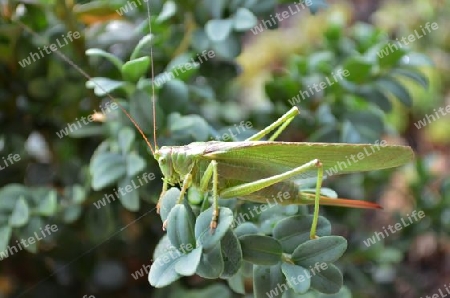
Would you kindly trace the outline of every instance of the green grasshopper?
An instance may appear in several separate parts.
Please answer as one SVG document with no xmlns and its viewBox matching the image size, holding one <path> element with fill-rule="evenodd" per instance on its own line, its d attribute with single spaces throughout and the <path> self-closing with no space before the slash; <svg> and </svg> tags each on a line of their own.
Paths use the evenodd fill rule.
<svg viewBox="0 0 450 298">
<path fill-rule="evenodd" d="M 329 169 L 339 161 L 344 160 L 344 156 L 357 154 L 367 150 L 375 145 L 368 144 L 310 143 L 281 142 L 273 141 L 287 126 L 300 111 L 294 107 L 272 124 L 244 141 L 238 142 L 222 142 L 218 141 L 202 142 L 195 142 L 185 146 L 165 146 L 158 148 L 155 144 L 155 149 L 147 142 L 164 176 L 164 185 L 157 207 L 159 211 L 161 200 L 169 185 L 181 184 L 181 191 L 178 203 L 182 200 L 187 189 L 192 186 L 196 186 L 203 193 L 212 188 L 213 206 L 213 215 L 210 226 L 213 231 L 216 227 L 219 214 L 218 197 L 226 199 L 235 197 L 249 201 L 263 203 L 267 198 L 282 192 L 289 192 L 289 198 L 279 203 L 283 205 L 294 204 L 314 204 L 314 215 L 310 235 L 311 239 L 317 238 L 316 231 L 319 213 L 319 204 L 337 206 L 357 208 L 382 208 L 377 204 L 363 201 L 334 198 L 329 198 L 321 195 L 321 188 L 324 170 Z M 375 170 L 395 167 L 405 164 L 413 159 L 413 153 L 410 147 L 404 146 L 384 146 L 345 168 L 341 173 L 348 173 Z M 315 194 L 299 191 L 301 185 L 294 179 L 311 177 L 314 173 L 317 177 Z M 267 141 L 259 141 L 265 136 L 277 129 Z"/>
</svg>

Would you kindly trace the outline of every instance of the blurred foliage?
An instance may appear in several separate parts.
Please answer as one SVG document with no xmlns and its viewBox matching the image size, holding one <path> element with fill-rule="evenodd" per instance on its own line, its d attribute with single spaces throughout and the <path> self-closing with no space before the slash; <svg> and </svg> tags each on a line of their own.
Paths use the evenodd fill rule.
<svg viewBox="0 0 450 298">
<path fill-rule="evenodd" d="M 323 276 L 315 276 L 283 293 L 283 297 L 410 297 L 437 292 L 449 275 L 439 258 L 448 254 L 450 196 L 448 172 L 448 157 L 439 150 L 448 139 L 448 134 L 430 134 L 423 132 L 448 119 L 436 121 L 420 131 L 413 124 L 437 107 L 445 106 L 449 54 L 447 29 L 449 5 L 439 1 L 386 2 L 375 15 L 374 24 L 353 23 L 350 5 L 323 9 L 326 1 L 314 0 L 309 8 L 317 15 L 309 16 L 307 10 L 289 20 L 292 28 L 281 22 L 256 37 L 249 33 L 258 20 L 264 20 L 289 5 L 289 1 L 255 0 L 149 1 L 151 17 L 147 18 L 146 6 L 118 1 L 59 1 L 0 2 L 0 156 L 4 166 L 7 154 L 18 154 L 21 158 L 0 171 L 0 253 L 20 239 L 27 239 L 47 224 L 58 224 L 59 231 L 25 248 L 34 255 L 18 252 L 0 262 L 0 292 L 6 296 L 25 292 L 32 297 L 80 297 L 92 295 L 104 297 L 156 297 L 238 297 L 247 292 L 260 297 L 311 265 L 310 260 L 323 260 L 330 267 Z M 166 235 L 153 209 L 161 189 L 161 174 L 145 143 L 122 111 L 110 103 L 107 93 L 112 93 L 136 121 L 149 139 L 153 139 L 153 111 L 157 118 L 158 145 L 181 145 L 220 138 L 225 141 L 242 140 L 275 120 L 295 103 L 302 112 L 281 137 L 285 141 L 368 142 L 384 139 L 405 143 L 405 139 L 419 151 L 418 162 L 404 169 L 334 177 L 325 182 L 343 197 L 380 199 L 389 213 L 327 208 L 319 219 L 319 240 L 308 240 L 311 218 L 305 206 L 273 207 L 237 226 L 232 223 L 260 205 L 236 200 L 221 200 L 219 225 L 215 234 L 209 234 L 210 202 L 191 188 L 183 204 L 174 206 L 179 190 L 174 188 L 166 193 L 161 219 L 168 222 Z M 46 45 L 60 42 L 70 31 L 82 35 L 59 49 L 92 77 L 87 80 L 53 52 L 22 68 L 19 63 Z M 382 59 L 377 54 L 398 37 L 406 36 L 427 21 L 438 23 L 441 29 Z M 389 223 L 397 223 L 413 210 L 424 210 L 426 218 L 367 248 L 362 242 Z M 299 101 L 295 97 L 314 83 L 326 82 L 327 78 L 335 83 Z M 154 63 L 157 100 L 155 112 L 151 104 L 150 54 Z M 129 275 L 143 269 L 151 261 L 149 283 L 164 288 L 151 290 L 146 274 L 137 279 Z M 243 118 L 251 122 L 251 128 L 234 135 L 230 133 Z M 243 100 L 238 95 L 251 88 L 260 90 Z M 132 185 L 139 185 L 135 191 L 123 193 L 117 190 Z M 258 42 L 273 34 L 275 39 L 265 45 Z M 434 278 L 423 284 L 423 272 Z M 350 75 L 334 79 L 346 69 Z M 398 14 L 408 10 L 408 18 Z M 169 258 L 171 263 L 157 262 Z M 25 25 L 38 33 L 33 35 Z M 433 59 L 434 66 L 423 52 Z"/>
</svg>

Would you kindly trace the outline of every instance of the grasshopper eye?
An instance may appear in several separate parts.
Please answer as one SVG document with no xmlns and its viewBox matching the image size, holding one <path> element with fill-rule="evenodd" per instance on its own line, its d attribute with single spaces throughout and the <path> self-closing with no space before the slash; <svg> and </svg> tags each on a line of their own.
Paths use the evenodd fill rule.
<svg viewBox="0 0 450 298">
<path fill-rule="evenodd" d="M 167 160 L 165 157 L 161 157 L 163 158 L 160 158 L 159 162 L 162 164 L 164 164 L 168 161 Z"/>
</svg>

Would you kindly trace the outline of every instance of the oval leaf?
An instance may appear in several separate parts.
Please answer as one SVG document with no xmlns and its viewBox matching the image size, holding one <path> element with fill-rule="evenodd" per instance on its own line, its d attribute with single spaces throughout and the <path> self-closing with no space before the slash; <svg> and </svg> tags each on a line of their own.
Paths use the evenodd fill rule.
<svg viewBox="0 0 450 298">
<path fill-rule="evenodd" d="M 191 251 L 191 252 L 180 257 L 179 261 L 176 263 L 175 267 L 175 271 L 179 274 L 185 276 L 189 276 L 193 275 L 196 271 L 200 262 L 200 261 L 202 254 L 202 249 L 204 249 L 200 246 L 195 249 Z"/>
<path fill-rule="evenodd" d="M 124 154 L 130 151 L 131 147 L 132 144 L 135 139 L 135 131 L 128 127 L 124 127 L 122 128 L 121 128 L 118 134 L 118 142 L 122 152 Z"/>
<path fill-rule="evenodd" d="M 29 213 L 29 208 L 27 203 L 25 200 L 24 196 L 20 196 L 17 201 L 14 208 L 12 213 L 9 219 L 9 225 L 13 227 L 20 227 L 24 225 L 28 222 L 30 211 Z"/>
<path fill-rule="evenodd" d="M 343 284 L 343 277 L 341 272 L 335 265 L 331 264 L 327 264 L 328 268 L 324 270 L 317 272 L 311 278 L 311 287 L 322 293 L 329 294 L 333 294 L 338 293 Z"/>
<path fill-rule="evenodd" d="M 38 208 L 38 213 L 41 215 L 46 216 L 50 216 L 54 214 L 56 212 L 57 208 L 57 192 L 52 190 L 48 192 L 48 193 L 45 197 L 40 200 Z"/>
<path fill-rule="evenodd" d="M 381 79 L 377 80 L 375 84 L 384 92 L 388 92 L 392 94 L 397 98 L 399 99 L 401 103 L 408 107 L 412 107 L 412 100 L 411 96 L 409 92 L 404 86 L 394 79 L 389 77 L 385 79 Z"/>
<path fill-rule="evenodd" d="M 281 270 L 281 264 L 270 266 L 265 266 L 255 265 L 253 269 L 253 280 L 254 298 L 267 298 L 270 293 L 275 297 L 277 296 L 282 287 L 287 287 L 285 283 L 285 278 Z"/>
<path fill-rule="evenodd" d="M 156 288 L 160 288 L 168 285 L 177 280 L 181 277 L 175 270 L 175 266 L 182 254 L 177 251 L 169 251 L 156 259 L 152 265 L 148 277 L 149 283 Z"/>
<path fill-rule="evenodd" d="M 249 10 L 245 8 L 240 7 L 236 12 L 233 19 L 233 26 L 236 31 L 244 31 L 248 30 L 253 27 L 257 24 L 257 19 L 255 15 Z"/>
<path fill-rule="evenodd" d="M 94 89 L 94 93 L 98 96 L 104 96 L 109 93 L 123 86 L 124 86 L 125 82 L 112 80 L 108 78 L 100 77 L 96 77 L 91 79 L 86 82 L 86 88 L 90 89 Z"/>
<path fill-rule="evenodd" d="M 219 278 L 224 269 L 224 263 L 221 251 L 221 247 L 218 243 L 213 249 L 207 252 L 203 252 L 199 265 L 196 272 L 198 275 L 204 278 L 213 279 Z"/>
<path fill-rule="evenodd" d="M 147 56 L 143 57 L 141 57 L 127 62 L 123 65 L 121 70 L 124 80 L 131 82 L 137 82 L 140 78 L 144 76 L 148 70 L 150 65 L 150 58 Z"/>
<path fill-rule="evenodd" d="M 241 236 L 253 234 L 257 234 L 259 231 L 258 227 L 254 224 L 250 222 L 246 222 L 241 224 L 240 224 L 235 228 L 234 232 L 237 237 L 241 237 Z"/>
<path fill-rule="evenodd" d="M 236 274 L 241 267 L 243 258 L 242 254 L 242 250 L 238 239 L 231 229 L 229 229 L 220 242 L 221 246 L 222 254 L 224 262 L 224 269 L 220 277 L 223 278 L 228 278 Z"/>
<path fill-rule="evenodd" d="M 205 31 L 207 34 L 210 40 L 215 41 L 220 41 L 224 40 L 228 37 L 231 32 L 232 27 L 234 22 L 232 21 L 234 20 L 226 19 L 212 19 L 207 22 L 205 26 Z"/>
<path fill-rule="evenodd" d="M 295 293 L 301 294 L 305 293 L 309 289 L 311 281 L 311 275 L 308 270 L 300 266 L 286 263 L 283 263 L 281 267 L 282 271 L 286 278 L 286 280 L 289 285 Z"/>
<path fill-rule="evenodd" d="M 91 161 L 90 166 L 90 172 L 92 176 L 92 188 L 95 190 L 99 190 L 114 183 L 120 178 L 126 174 L 126 162 L 125 157 L 119 154 L 115 153 L 106 152 L 104 153 L 94 155 Z"/>
<path fill-rule="evenodd" d="M 244 260 L 245 260 L 254 264 L 263 265 L 273 265 L 280 262 L 282 253 L 282 248 L 281 244 L 277 240 L 273 238 L 268 236 L 256 235 L 246 235 L 239 238 L 241 245 Z"/>
<path fill-rule="evenodd" d="M 279 221 L 273 230 L 273 237 L 280 241 L 282 245 L 284 252 L 289 253 L 293 253 L 294 251 L 300 244 L 310 240 L 310 232 L 313 216 L 311 215 L 299 215 L 295 216 L 292 216 Z M 331 233 L 331 227 L 330 223 L 325 217 L 319 216 L 317 228 L 316 233 L 319 236 L 329 236 Z"/>
<path fill-rule="evenodd" d="M 218 224 L 215 230 L 211 231 L 210 226 L 212 215 L 213 208 L 210 207 L 199 215 L 196 221 L 195 226 L 195 236 L 198 244 L 203 246 L 204 250 L 208 250 L 214 247 L 222 238 L 230 227 L 233 220 L 233 213 L 229 208 L 219 207 L 219 215 Z"/>
<path fill-rule="evenodd" d="M 145 168 L 146 164 L 145 160 L 142 157 L 135 153 L 130 153 L 126 158 L 126 166 L 127 176 L 134 176 Z"/>
<path fill-rule="evenodd" d="M 177 204 L 171 210 L 167 219 L 167 234 L 173 246 L 175 246 L 179 251 L 192 250 L 195 246 L 195 240 L 194 227 L 195 223 L 194 219 L 190 215 L 191 211 L 188 211 L 187 205 L 181 204 Z"/>
<path fill-rule="evenodd" d="M 340 258 L 345 251 L 347 247 L 347 243 L 346 239 L 340 236 L 325 236 L 317 239 L 311 240 L 299 245 L 292 254 L 292 259 L 296 265 L 300 265 L 307 268 L 308 266 L 313 265 L 318 262 L 321 263 L 325 262 L 326 263 L 333 262 Z"/>
<path fill-rule="evenodd" d="M 349 73 L 349 74 L 345 79 L 351 82 L 360 83 L 365 82 L 370 76 L 370 75 L 372 68 L 372 63 L 369 61 L 364 60 L 362 57 L 350 57 L 352 58 L 348 58 L 344 64 L 343 69 L 346 69 Z"/>
<path fill-rule="evenodd" d="M 160 215 L 161 219 L 163 222 L 167 219 L 170 212 L 175 205 L 176 205 L 179 198 L 180 194 L 181 193 L 179 189 L 175 187 L 172 187 L 168 190 L 167 190 L 160 200 Z"/>
<path fill-rule="evenodd" d="M 86 52 L 85 52 L 87 56 L 96 56 L 103 57 L 110 61 L 113 65 L 115 65 L 118 70 L 121 70 L 122 68 L 123 62 L 114 55 L 105 51 L 101 49 L 95 48 L 93 48 L 86 50 Z"/>
<path fill-rule="evenodd" d="M 139 195 L 138 191 L 133 181 L 132 182 L 132 177 L 127 176 L 119 181 L 118 186 L 118 188 L 124 190 L 124 194 L 120 191 L 119 199 L 123 207 L 132 212 L 134 212 L 138 211 L 140 206 Z"/>
</svg>

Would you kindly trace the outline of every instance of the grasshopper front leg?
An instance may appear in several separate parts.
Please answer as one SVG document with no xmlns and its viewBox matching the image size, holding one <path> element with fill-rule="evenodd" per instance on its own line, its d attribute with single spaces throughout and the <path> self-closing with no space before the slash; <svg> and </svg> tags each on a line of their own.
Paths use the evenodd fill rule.
<svg viewBox="0 0 450 298">
<path fill-rule="evenodd" d="M 211 221 L 210 226 L 212 232 L 217 226 L 219 216 L 218 197 L 219 199 L 218 192 L 218 176 L 217 163 L 214 159 L 208 166 L 200 182 L 200 189 L 202 192 L 206 192 L 208 188 L 209 183 L 212 178 L 213 186 L 213 208 L 214 208 Z"/>
<path fill-rule="evenodd" d="M 168 183 L 164 178 L 163 180 L 163 188 L 160 195 L 156 206 L 156 210 L 158 214 L 160 214 L 160 210 L 162 201 L 162 198 L 166 192 L 168 187 Z"/>
<path fill-rule="evenodd" d="M 323 165 L 317 158 L 303 165 L 293 169 L 281 174 L 262 179 L 232 187 L 223 190 L 220 194 L 222 197 L 227 198 L 243 196 L 248 195 L 255 192 L 272 185 L 286 180 L 287 179 L 297 176 L 300 174 L 310 170 L 314 168 L 318 168 L 318 180 L 316 186 L 315 201 L 314 210 L 314 214 L 312 226 L 310 232 L 310 238 L 314 239 L 318 238 L 316 234 L 316 230 L 318 221 L 319 212 L 320 194 L 321 186 L 323 178 Z"/>
</svg>

